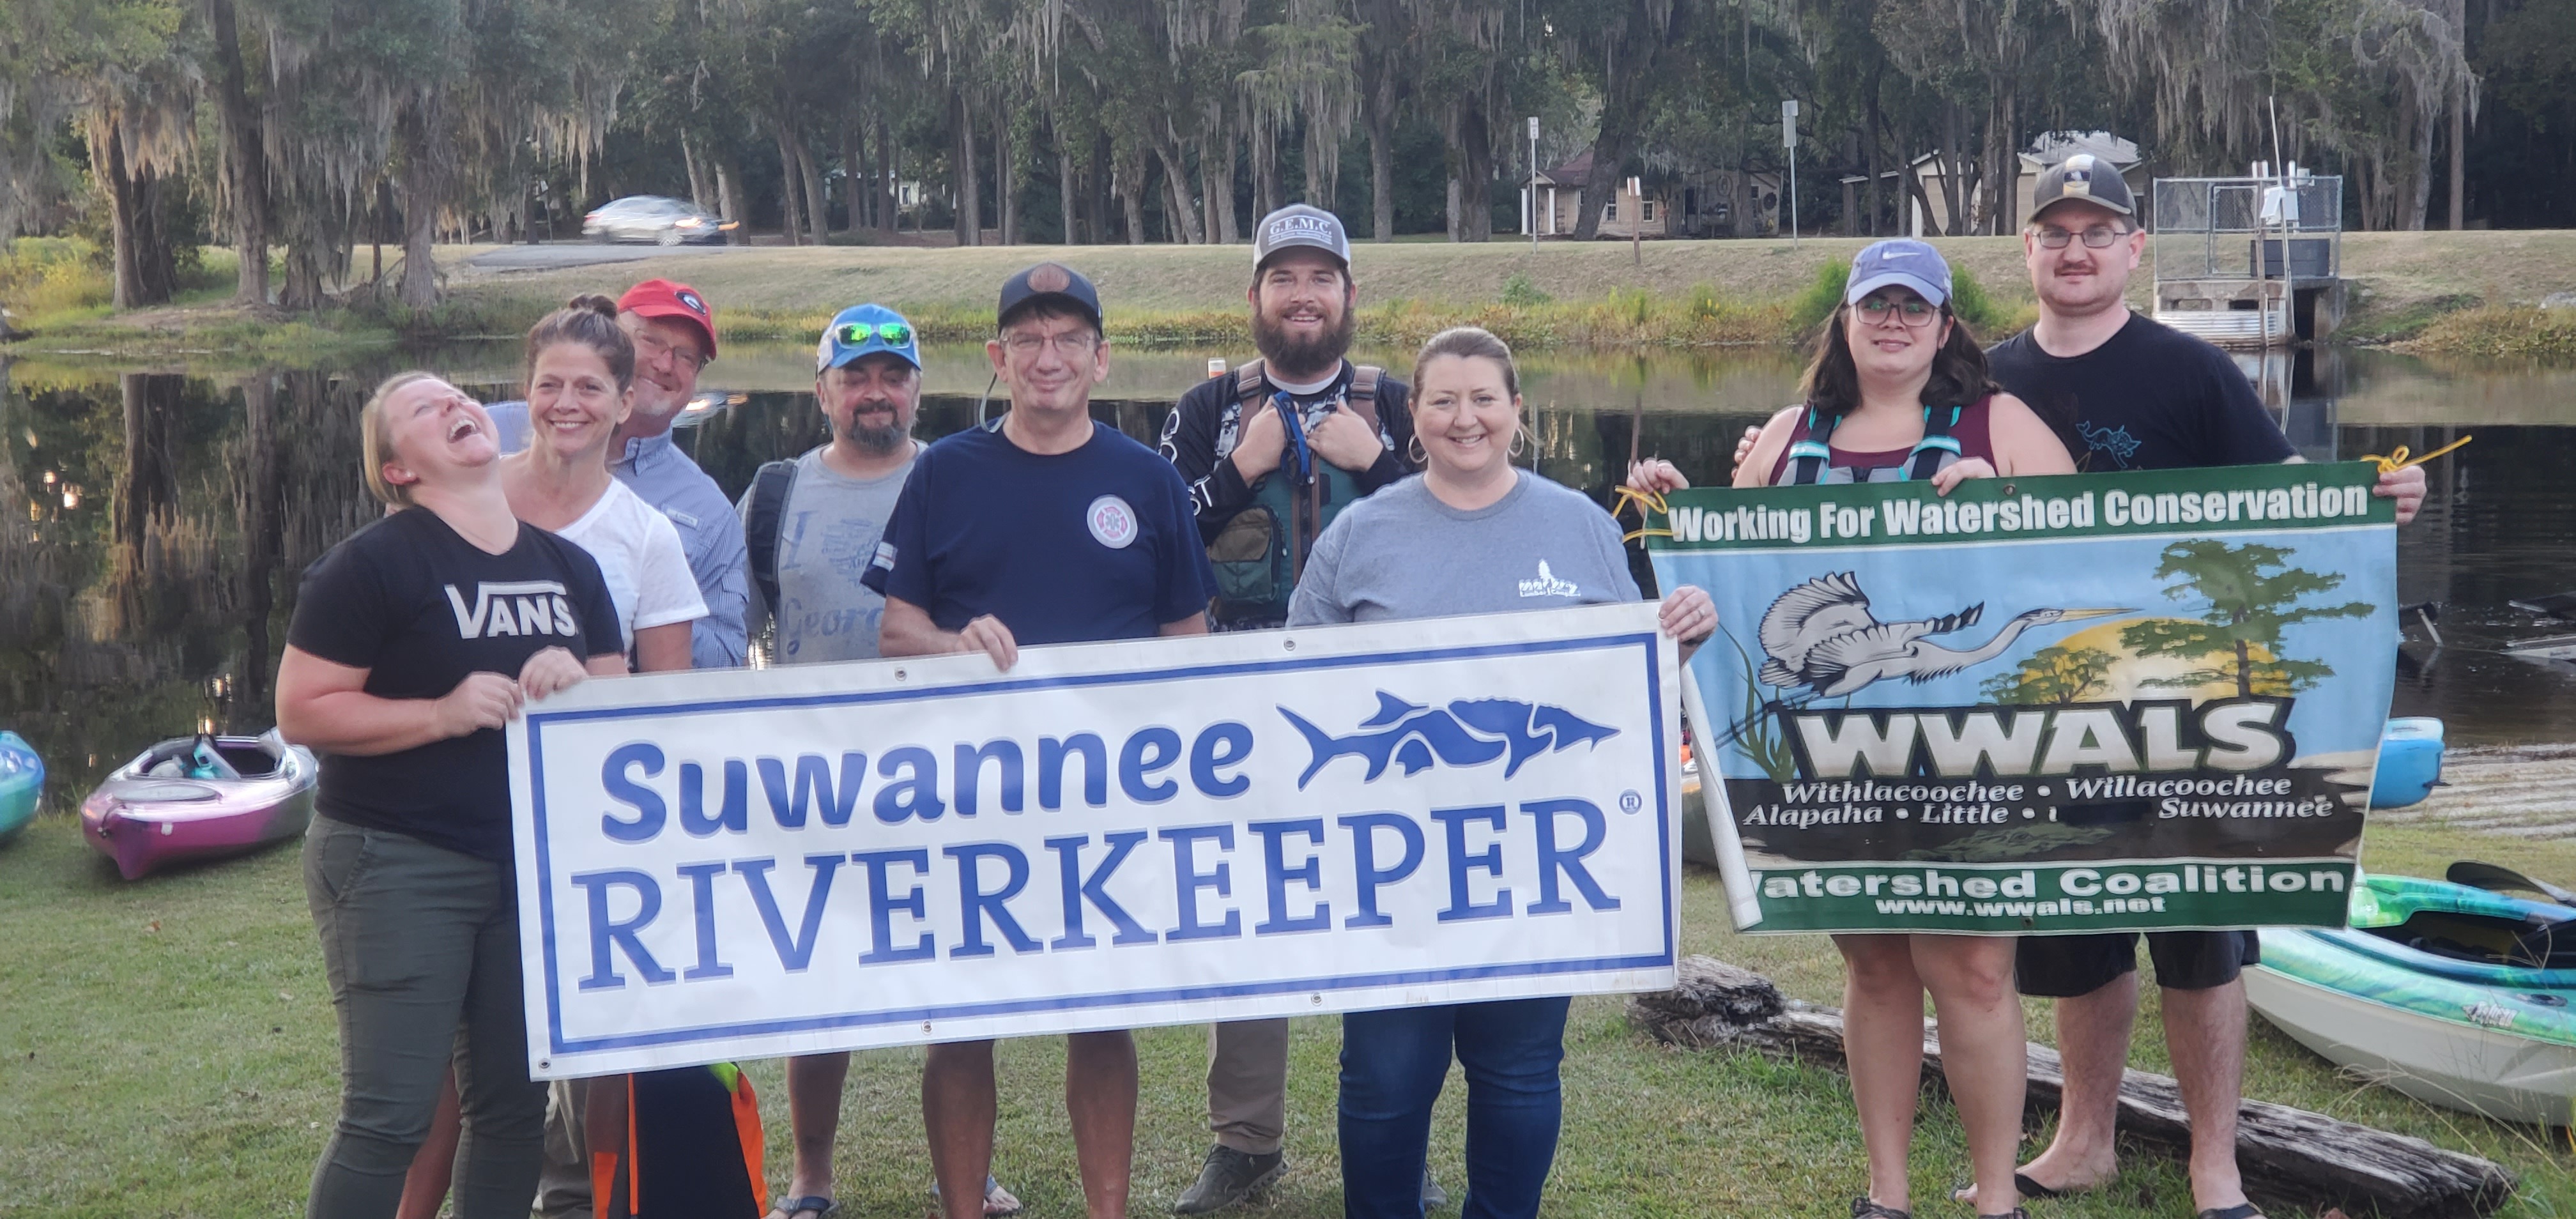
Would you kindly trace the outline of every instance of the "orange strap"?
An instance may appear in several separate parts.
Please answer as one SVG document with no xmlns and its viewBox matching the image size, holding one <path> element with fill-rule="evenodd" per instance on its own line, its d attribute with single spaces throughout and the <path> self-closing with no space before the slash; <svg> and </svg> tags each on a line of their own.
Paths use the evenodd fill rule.
<svg viewBox="0 0 2576 1219">
<path fill-rule="evenodd" d="M 756 1093 L 749 1078 L 737 1072 L 734 1076 L 731 1103 L 745 1168 L 753 1189 L 756 1209 L 764 1214 L 769 1210 L 763 1161 L 764 1138 Z"/>
</svg>

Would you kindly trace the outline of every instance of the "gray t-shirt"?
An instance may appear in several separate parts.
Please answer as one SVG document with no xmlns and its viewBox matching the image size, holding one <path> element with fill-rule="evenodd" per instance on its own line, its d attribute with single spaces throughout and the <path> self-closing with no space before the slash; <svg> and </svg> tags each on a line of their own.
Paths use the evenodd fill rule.
<svg viewBox="0 0 2576 1219">
<path fill-rule="evenodd" d="M 876 479 L 856 480 L 837 473 L 822 460 L 822 447 L 799 456 L 797 474 L 780 519 L 776 561 L 781 604 L 774 612 L 777 628 L 772 660 L 779 664 L 877 659 L 884 598 L 860 583 L 912 467 L 912 461 Z M 755 580 L 751 598 L 751 629 L 756 636 L 763 618 L 773 614 Z M 747 522 L 751 511 L 748 491 L 736 508 Z"/>
<path fill-rule="evenodd" d="M 1471 512 L 1449 507 L 1432 495 L 1419 474 L 1392 485 L 1346 508 L 1320 535 L 1292 597 L 1286 622 L 1293 626 L 1478 614 L 1640 600 L 1614 517 L 1582 494 L 1523 470 L 1515 487 L 1494 504 Z"/>
</svg>

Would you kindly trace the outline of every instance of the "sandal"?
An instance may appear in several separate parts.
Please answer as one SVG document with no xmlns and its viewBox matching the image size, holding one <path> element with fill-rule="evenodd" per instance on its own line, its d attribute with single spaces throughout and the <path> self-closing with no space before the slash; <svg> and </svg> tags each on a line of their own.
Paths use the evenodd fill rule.
<svg viewBox="0 0 2576 1219">
<path fill-rule="evenodd" d="M 995 1177 L 988 1174 L 983 1202 L 983 1213 L 987 1219 L 1009 1219 L 1022 1213 L 1025 1207 L 1021 1200 L 999 1184 Z M 934 1181 L 930 1189 L 935 1203 L 941 1197 L 939 1185 Z"/>
<path fill-rule="evenodd" d="M 794 1198 L 782 1197 L 775 1202 L 765 1219 L 799 1219 L 804 1216 L 809 1216 L 813 1219 L 827 1219 L 837 1211 L 837 1202 L 820 1194 Z"/>
<path fill-rule="evenodd" d="M 2213 1208 L 2198 1212 L 2196 1219 L 2267 1219 L 2257 1205 L 2250 1202 L 2226 1208 Z"/>
<path fill-rule="evenodd" d="M 1865 1196 L 1853 1199 L 1851 1207 L 1852 1219 L 1914 1219 L 1910 1211 L 1887 1207 Z"/>
</svg>

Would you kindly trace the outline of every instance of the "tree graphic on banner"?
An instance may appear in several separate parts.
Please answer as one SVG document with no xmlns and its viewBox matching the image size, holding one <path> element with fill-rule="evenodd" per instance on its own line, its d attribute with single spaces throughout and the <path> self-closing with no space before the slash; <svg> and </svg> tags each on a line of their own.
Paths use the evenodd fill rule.
<svg viewBox="0 0 2576 1219">
<path fill-rule="evenodd" d="M 2346 577 L 2289 566 L 2290 549 L 2254 543 L 2233 546 L 2213 538 L 2173 543 L 2163 551 L 2155 575 L 2170 582 L 2165 595 L 2177 601 L 2196 596 L 2209 602 L 2198 618 L 2155 618 L 2122 629 L 2122 644 L 2140 657 L 2173 657 L 2204 665 L 2179 675 L 2151 679 L 2140 684 L 2183 689 L 2222 682 L 2233 684 L 2239 697 L 2251 697 L 2259 685 L 2268 693 L 2290 694 L 2309 689 L 2335 672 L 2322 661 L 2289 659 L 2281 655 L 2284 632 L 2291 626 L 2322 619 L 2367 617 L 2374 607 L 2361 601 L 2329 606 L 2299 606 L 2301 599 L 2338 588 Z"/>
<path fill-rule="evenodd" d="M 2107 691 L 2105 680 L 2119 658 L 2101 649 L 2060 644 L 2044 648 L 2022 661 L 2014 671 L 1988 678 L 1980 688 L 1985 697 L 1999 704 L 2070 705 Z"/>
</svg>

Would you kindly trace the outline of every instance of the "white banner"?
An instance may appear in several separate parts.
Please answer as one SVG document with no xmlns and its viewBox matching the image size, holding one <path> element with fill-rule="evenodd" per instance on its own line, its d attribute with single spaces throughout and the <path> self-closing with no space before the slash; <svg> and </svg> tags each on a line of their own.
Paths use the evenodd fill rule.
<svg viewBox="0 0 2576 1219">
<path fill-rule="evenodd" d="M 1672 985 L 1678 938 L 1677 664 L 1651 604 L 1024 650 L 1009 674 L 979 655 L 594 680 L 536 707 L 508 732 L 532 1075 L 562 1077 L 841 1049 L 1495 999 L 1660 989 Z"/>
</svg>

